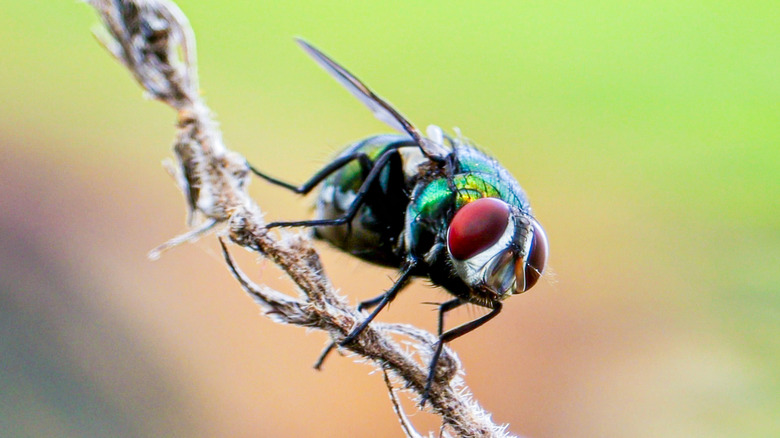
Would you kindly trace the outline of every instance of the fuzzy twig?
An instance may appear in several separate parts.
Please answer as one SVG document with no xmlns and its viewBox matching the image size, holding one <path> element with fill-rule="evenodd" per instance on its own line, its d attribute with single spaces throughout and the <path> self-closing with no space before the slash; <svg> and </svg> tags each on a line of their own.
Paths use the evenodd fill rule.
<svg viewBox="0 0 780 438">
<path fill-rule="evenodd" d="M 281 268 L 299 289 L 299 297 L 293 297 L 254 283 L 241 272 L 229 254 L 225 238 L 219 239 L 228 267 L 244 289 L 265 311 L 270 318 L 278 322 L 323 330 L 336 342 L 342 341 L 365 317 L 336 293 L 324 273 L 319 256 L 305 236 L 297 235 L 280 238 L 266 230 L 260 209 L 248 195 L 249 168 L 244 158 L 226 148 L 209 110 L 199 96 L 194 35 L 186 17 L 174 3 L 164 0 L 86 0 L 98 13 L 106 28 L 95 31 L 99 40 L 128 69 L 150 97 L 162 101 L 178 112 L 178 130 L 173 150 L 179 163 L 168 163 L 167 167 L 177 180 L 188 202 L 191 231 L 159 247 L 149 255 L 156 258 L 162 251 L 185 241 L 196 238 L 216 227 L 232 243 L 257 252 L 268 258 Z M 426 364 L 436 339 L 432 334 L 408 325 L 375 323 L 369 325 L 346 349 L 402 382 L 404 388 L 419 396 L 424 392 L 427 374 Z M 492 423 L 490 416 L 472 399 L 460 376 L 461 366 L 455 355 L 445 348 L 429 396 L 429 409 L 441 417 L 445 429 L 455 435 L 472 437 L 508 436 L 505 427 Z M 405 336 L 417 358 L 392 340 L 391 334 Z M 404 416 L 399 413 L 405 432 L 413 433 Z M 399 406 L 391 387 L 391 397 L 395 407 Z"/>
</svg>

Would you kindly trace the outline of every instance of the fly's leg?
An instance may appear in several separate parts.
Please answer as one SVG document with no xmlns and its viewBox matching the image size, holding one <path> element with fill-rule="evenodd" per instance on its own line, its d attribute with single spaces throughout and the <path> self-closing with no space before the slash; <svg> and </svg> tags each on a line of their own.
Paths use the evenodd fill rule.
<svg viewBox="0 0 780 438">
<path fill-rule="evenodd" d="M 341 347 L 352 343 L 385 306 L 396 297 L 399 292 L 407 285 L 413 270 L 416 265 L 413 263 L 408 263 L 403 269 L 400 276 L 389 290 L 385 292 L 370 315 L 343 340 L 339 344 Z M 377 299 L 373 299 L 368 301 L 373 301 Z"/>
<path fill-rule="evenodd" d="M 493 308 L 488 314 L 443 333 L 439 335 L 439 339 L 434 347 L 434 352 L 429 367 L 429 373 L 427 378 L 420 405 L 424 406 L 429 397 L 435 374 L 436 366 L 440 357 L 444 344 L 449 342 L 481 326 L 499 314 L 502 308 L 502 303 L 494 300 L 489 306 Z M 443 303 L 440 307 L 440 331 L 443 317 L 443 313 L 458 306 L 450 301 Z"/>
<path fill-rule="evenodd" d="M 306 182 L 299 186 L 295 186 L 272 177 L 265 174 L 250 165 L 250 169 L 257 175 L 269 182 L 288 189 L 296 193 L 303 195 L 307 194 L 329 176 L 354 160 L 357 160 L 361 167 L 362 175 L 364 179 L 369 175 L 374 164 L 368 156 L 362 152 L 357 152 L 339 158 L 318 172 Z M 347 231 L 344 236 L 345 241 L 351 233 L 351 221 L 347 224 Z"/>
<path fill-rule="evenodd" d="M 443 331 L 444 321 L 444 317 L 445 313 L 458 307 L 466 303 L 461 300 L 462 299 L 457 298 L 440 304 L 439 308 L 438 327 L 437 336 L 441 337 Z"/>
<path fill-rule="evenodd" d="M 358 311 L 366 310 L 371 309 L 377 306 L 381 302 L 385 295 L 385 292 L 373 298 L 360 302 L 357 308 Z"/>
<path fill-rule="evenodd" d="M 333 173 L 337 171 L 354 160 L 358 160 L 365 173 L 372 167 L 371 159 L 364 153 L 360 151 L 337 158 L 319 171 L 307 181 L 299 186 L 291 184 L 270 176 L 258 170 L 250 164 L 248 164 L 251 171 L 256 175 L 275 185 L 285 188 L 295 193 L 303 195 L 307 194 L 314 188 Z"/>
<path fill-rule="evenodd" d="M 365 202 L 366 195 L 373 185 L 378 179 L 383 169 L 390 161 L 395 150 L 404 145 L 399 143 L 395 145 L 388 146 L 378 158 L 374 161 L 373 166 L 368 174 L 365 178 L 352 203 L 343 216 L 333 219 L 320 219 L 299 221 L 277 222 L 273 222 L 266 225 L 266 228 L 283 227 L 301 227 L 324 226 L 335 226 L 350 223 Z M 327 175 L 322 177 L 314 185 L 326 177 Z M 321 175 L 318 173 L 315 177 Z"/>
<path fill-rule="evenodd" d="M 256 175 L 275 185 L 280 186 L 296 193 L 304 195 L 309 193 L 315 187 L 329 176 L 354 160 L 360 160 L 363 171 L 367 173 L 374 166 L 370 159 L 362 152 L 354 152 L 354 153 L 337 158 L 319 171 L 307 181 L 300 185 L 296 185 L 285 182 L 264 173 L 248 163 L 247 164 L 250 170 Z M 416 144 L 410 141 L 398 141 L 388 145 L 382 153 L 383 154 L 391 150 L 395 150 L 404 147 L 416 146 Z M 358 148 L 363 146 L 362 143 Z"/>
<path fill-rule="evenodd" d="M 323 349 L 313 366 L 313 368 L 319 371 L 321 368 L 325 360 L 333 350 L 336 346 L 336 342 L 332 341 Z"/>
<path fill-rule="evenodd" d="M 375 307 L 380 304 L 385 297 L 386 293 L 382 293 L 376 297 L 360 302 L 356 309 L 360 312 L 363 310 L 371 309 Z M 320 371 L 324 361 L 336 346 L 336 342 L 331 341 L 325 348 L 320 355 L 313 366 L 316 369 Z"/>
<path fill-rule="evenodd" d="M 391 288 L 384 293 L 372 299 L 361 302 L 358 307 L 358 311 L 369 308 L 374 308 L 373 312 L 345 337 L 338 345 L 345 346 L 352 343 L 385 306 L 394 299 L 401 290 L 407 285 L 409 280 L 416 265 L 415 263 L 409 263 L 402 269 L 400 277 L 396 281 Z M 336 346 L 336 342 L 331 342 L 322 352 L 315 363 L 314 368 L 319 370 L 327 356 Z"/>
</svg>

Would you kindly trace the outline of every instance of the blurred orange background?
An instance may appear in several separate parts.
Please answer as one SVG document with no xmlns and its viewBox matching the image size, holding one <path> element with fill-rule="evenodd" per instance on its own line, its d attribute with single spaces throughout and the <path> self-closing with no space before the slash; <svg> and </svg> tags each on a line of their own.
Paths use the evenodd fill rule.
<svg viewBox="0 0 780 438">
<path fill-rule="evenodd" d="M 780 158 L 780 6 L 775 2 L 652 2 L 517 2 L 513 4 L 402 3 L 351 6 L 326 2 L 278 3 L 179 1 L 197 33 L 202 91 L 222 126 L 226 143 L 257 166 L 290 181 L 303 181 L 347 143 L 387 129 L 293 45 L 291 37 L 302 35 L 346 66 L 420 126 L 456 127 L 499 159 L 521 182 L 550 238 L 553 276 L 526 294 L 509 300 L 499 318 L 451 345 L 465 365 L 467 384 L 495 421 L 526 437 L 780 437 Z M 71 2 L 0 2 L 0 305 L 0 436 L 91 436 L 402 436 L 381 378 L 369 366 L 335 355 L 320 373 L 310 368 L 326 341 L 325 334 L 270 323 L 227 273 L 213 235 L 173 250 L 154 263 L 145 258 L 150 249 L 185 230 L 185 201 L 158 162 L 169 156 L 176 115 L 167 107 L 144 99 L 129 74 L 96 43 L 88 30 L 99 22 L 88 6 Z M 389 287 L 395 272 L 366 265 L 320 244 L 328 275 L 353 304 Z M 435 312 L 420 302 L 445 300 L 447 295 L 418 281 L 380 319 L 435 329 Z M 309 202 L 255 180 L 250 191 L 271 219 L 297 219 L 307 216 Z M 256 281 L 293 292 L 271 263 L 241 253 L 241 265 Z M 435 417 L 417 412 L 407 400 L 405 407 L 421 430 L 437 430 Z M 482 313 L 481 309 L 458 310 L 450 325 Z"/>
</svg>

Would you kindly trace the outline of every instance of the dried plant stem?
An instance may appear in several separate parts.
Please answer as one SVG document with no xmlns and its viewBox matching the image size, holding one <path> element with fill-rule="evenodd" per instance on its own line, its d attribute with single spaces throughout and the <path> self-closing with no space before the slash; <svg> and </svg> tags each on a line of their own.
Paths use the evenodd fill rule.
<svg viewBox="0 0 780 438">
<path fill-rule="evenodd" d="M 168 163 L 168 169 L 176 178 L 188 202 L 190 223 L 195 228 L 185 235 L 175 238 L 153 251 L 149 256 L 156 257 L 164 250 L 205 233 L 217 226 L 232 243 L 255 251 L 270 259 L 286 273 L 300 291 L 299 297 L 294 297 L 254 283 L 239 270 L 230 255 L 224 237 L 219 239 L 228 267 L 241 285 L 274 321 L 325 331 L 338 343 L 365 317 L 336 293 L 324 273 L 319 256 L 306 237 L 291 234 L 279 239 L 265 228 L 260 209 L 246 192 L 249 181 L 249 169 L 243 157 L 226 149 L 209 110 L 199 96 L 194 35 L 185 16 L 174 3 L 164 0 L 86 0 L 97 11 L 106 28 L 97 32 L 98 38 L 113 55 L 127 67 L 149 96 L 173 107 L 178 113 L 178 131 L 173 150 L 179 163 Z M 419 395 L 424 391 L 427 371 L 414 357 L 391 338 L 391 334 L 401 335 L 410 340 L 413 352 L 425 363 L 432 353 L 431 347 L 437 339 L 432 334 L 408 325 L 384 324 L 374 322 L 346 349 L 402 382 L 403 388 Z M 476 437 L 507 436 L 506 427 L 493 424 L 488 414 L 473 400 L 459 375 L 460 363 L 454 355 L 445 347 L 429 398 L 429 409 L 442 418 L 445 435 Z M 391 387 L 391 398 L 401 420 L 404 431 L 411 436 L 416 434 L 402 414 Z"/>
</svg>

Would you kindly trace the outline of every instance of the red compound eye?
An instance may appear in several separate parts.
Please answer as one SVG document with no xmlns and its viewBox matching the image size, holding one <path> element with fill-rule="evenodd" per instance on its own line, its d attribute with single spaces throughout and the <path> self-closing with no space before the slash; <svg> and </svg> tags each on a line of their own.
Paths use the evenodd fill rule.
<svg viewBox="0 0 780 438">
<path fill-rule="evenodd" d="M 530 225 L 532 225 L 533 237 L 530 250 L 525 265 L 519 260 L 517 268 L 524 269 L 525 279 L 525 287 L 523 291 L 530 289 L 536 283 L 543 273 L 546 266 L 548 254 L 548 240 L 545 232 L 539 223 L 533 218 Z"/>
<path fill-rule="evenodd" d="M 457 260 L 465 260 L 479 253 L 493 245 L 503 234 L 507 226 L 510 212 L 509 207 L 505 202 L 495 198 L 481 198 L 467 204 L 457 211 L 450 224 L 447 239 L 449 253 Z"/>
</svg>

